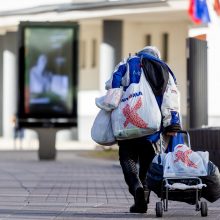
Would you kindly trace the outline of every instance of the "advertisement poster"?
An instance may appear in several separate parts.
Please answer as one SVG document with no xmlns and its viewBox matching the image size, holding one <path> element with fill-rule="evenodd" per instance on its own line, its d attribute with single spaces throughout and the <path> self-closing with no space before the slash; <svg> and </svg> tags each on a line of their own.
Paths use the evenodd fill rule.
<svg viewBox="0 0 220 220">
<path fill-rule="evenodd" d="M 33 26 L 24 28 L 24 102 L 24 114 L 29 115 L 39 115 L 43 117 L 70 114 L 73 112 L 73 98 L 74 94 L 73 81 L 73 43 L 74 33 L 73 28 L 64 27 L 37 27 Z"/>
</svg>

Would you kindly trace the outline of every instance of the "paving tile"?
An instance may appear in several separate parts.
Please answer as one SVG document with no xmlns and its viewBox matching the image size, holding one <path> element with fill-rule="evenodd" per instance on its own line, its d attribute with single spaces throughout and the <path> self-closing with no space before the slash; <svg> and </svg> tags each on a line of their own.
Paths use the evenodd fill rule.
<svg viewBox="0 0 220 220">
<path fill-rule="evenodd" d="M 133 199 L 129 193 L 123 177 L 121 169 L 115 161 L 108 161 L 83 158 L 77 157 L 74 151 L 62 151 L 62 157 L 54 161 L 37 161 L 34 156 L 37 152 L 33 151 L 25 152 L 26 151 L 6 152 L 2 151 L 0 155 L 0 220 L 42 220 L 46 219 L 51 220 L 71 220 L 75 219 L 82 220 L 99 219 L 97 220 L 126 219 L 155 219 L 155 203 L 161 200 L 152 192 L 149 207 L 147 214 L 135 214 L 129 213 L 129 208 L 133 203 Z M 173 201 L 169 201 L 169 210 L 163 214 L 165 219 L 201 219 L 201 214 L 195 210 L 194 206 L 183 203 Z M 220 219 L 220 201 L 213 203 L 208 203 L 209 211 L 209 215 L 206 219 Z M 73 156 L 71 161 L 69 155 Z"/>
</svg>

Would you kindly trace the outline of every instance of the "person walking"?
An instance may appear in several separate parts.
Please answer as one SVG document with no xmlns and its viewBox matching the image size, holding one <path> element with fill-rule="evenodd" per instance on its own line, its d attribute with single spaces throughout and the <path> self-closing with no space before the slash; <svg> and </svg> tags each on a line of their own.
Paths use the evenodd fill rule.
<svg viewBox="0 0 220 220">
<path fill-rule="evenodd" d="M 124 140 L 118 140 L 119 150 L 119 159 L 125 181 L 128 186 L 129 191 L 134 198 L 134 203 L 130 208 L 130 213 L 143 213 L 147 212 L 150 193 L 148 189 L 146 177 L 147 171 L 155 155 L 155 144 L 159 139 L 161 133 L 167 136 L 174 136 L 181 128 L 179 98 L 179 93 L 176 84 L 176 78 L 166 63 L 161 60 L 159 51 L 156 47 L 150 46 L 146 46 L 136 54 L 128 57 L 120 62 L 116 67 L 110 78 L 106 83 L 106 89 L 117 88 L 123 87 L 124 89 L 128 88 L 131 83 L 139 83 L 141 73 L 143 73 L 151 88 L 155 97 L 162 116 L 160 130 L 150 135 Z"/>
<path fill-rule="evenodd" d="M 18 121 L 15 113 L 12 117 L 13 133 L 14 131 L 13 137 L 14 135 L 14 148 L 15 150 L 17 148 L 16 143 L 17 138 L 19 141 L 19 148 L 22 149 L 22 141 L 24 137 L 24 128 L 23 128 L 18 125 Z"/>
</svg>

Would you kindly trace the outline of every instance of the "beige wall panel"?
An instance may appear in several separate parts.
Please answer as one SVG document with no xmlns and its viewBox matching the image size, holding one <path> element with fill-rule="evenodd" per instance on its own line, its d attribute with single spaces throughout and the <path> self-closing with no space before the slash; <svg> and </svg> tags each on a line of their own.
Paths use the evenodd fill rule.
<svg viewBox="0 0 220 220">
<path fill-rule="evenodd" d="M 101 22 L 94 22 L 92 23 L 81 23 L 80 26 L 80 41 L 79 58 L 80 56 L 79 64 L 80 68 L 79 75 L 79 90 L 95 90 L 99 89 L 99 49 L 101 41 L 102 33 L 102 31 Z M 96 53 L 96 66 L 92 68 L 92 42 L 95 38 L 96 42 L 96 46 L 97 44 Z M 83 54 L 82 47 L 82 43 L 86 44 L 85 45 L 84 52 L 86 54 Z M 83 69 L 81 65 L 83 63 L 82 59 L 84 59 L 85 66 Z"/>
</svg>

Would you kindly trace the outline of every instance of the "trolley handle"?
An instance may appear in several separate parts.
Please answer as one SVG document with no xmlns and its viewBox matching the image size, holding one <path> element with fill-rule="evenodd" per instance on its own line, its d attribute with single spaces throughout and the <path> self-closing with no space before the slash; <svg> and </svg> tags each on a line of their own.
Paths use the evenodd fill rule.
<svg viewBox="0 0 220 220">
<path fill-rule="evenodd" d="M 189 132 L 185 130 L 181 130 L 176 133 L 181 133 L 186 135 L 187 139 L 187 143 L 189 148 L 191 148 L 190 137 Z"/>
<path fill-rule="evenodd" d="M 187 144 L 187 145 L 190 149 L 191 148 L 190 137 L 189 133 L 185 130 L 181 130 L 176 132 L 182 134 L 186 135 L 187 139 L 186 138 Z M 160 134 L 160 153 L 162 153 L 163 152 L 162 139 L 161 135 L 163 134 Z"/>
</svg>

